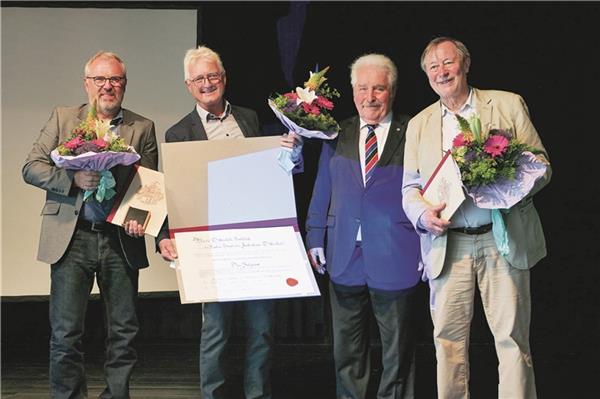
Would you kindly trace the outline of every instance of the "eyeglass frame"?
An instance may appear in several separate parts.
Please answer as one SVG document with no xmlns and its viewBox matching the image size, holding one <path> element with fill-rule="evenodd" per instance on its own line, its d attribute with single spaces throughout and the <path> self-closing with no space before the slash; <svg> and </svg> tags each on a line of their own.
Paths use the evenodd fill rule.
<svg viewBox="0 0 600 399">
<path fill-rule="evenodd" d="M 224 71 L 220 72 L 218 72 L 210 73 L 206 75 L 199 75 L 192 79 L 188 79 L 185 81 L 189 84 L 192 84 L 196 86 L 203 84 L 206 81 L 211 84 L 217 84 L 222 82 L 225 75 Z"/>
<path fill-rule="evenodd" d="M 126 85 L 127 77 L 125 76 L 112 76 L 108 77 L 100 76 L 86 76 L 85 79 L 91 79 L 96 87 L 102 87 L 106 84 L 107 80 L 111 86 L 116 87 L 120 87 L 124 86 L 125 83 Z M 103 80 L 101 84 L 97 83 L 99 79 Z"/>
</svg>

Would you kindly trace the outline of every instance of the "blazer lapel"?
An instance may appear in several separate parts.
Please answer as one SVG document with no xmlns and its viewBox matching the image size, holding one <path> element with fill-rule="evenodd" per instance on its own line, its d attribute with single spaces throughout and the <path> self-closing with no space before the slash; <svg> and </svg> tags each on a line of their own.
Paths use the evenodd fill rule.
<svg viewBox="0 0 600 399">
<path fill-rule="evenodd" d="M 390 160 L 397 150 L 397 148 L 401 143 L 404 136 L 404 132 L 402 129 L 403 123 L 393 120 L 390 127 L 383 152 L 379 158 L 378 165 L 384 166 L 389 164 Z"/>
<path fill-rule="evenodd" d="M 189 114 L 191 123 L 190 128 L 192 140 L 208 140 L 208 138 L 202 122 L 200 117 L 195 107 L 194 110 Z"/>
<path fill-rule="evenodd" d="M 128 145 L 132 145 L 134 133 L 133 124 L 133 120 L 131 116 L 127 110 L 123 109 L 123 120 L 121 124 L 118 128 L 118 133 L 124 140 Z"/>
<path fill-rule="evenodd" d="M 253 132 L 249 127 L 247 122 L 245 118 L 244 118 L 237 112 L 236 107 L 232 105 L 231 115 L 234 117 L 244 137 L 254 137 L 256 136 Z"/>
<path fill-rule="evenodd" d="M 482 132 L 487 133 L 492 127 L 492 117 L 493 107 L 491 101 L 491 99 L 486 97 L 482 92 L 474 88 L 475 106 L 478 114 L 479 114 L 482 130 Z"/>
<path fill-rule="evenodd" d="M 423 166 L 431 169 L 427 170 L 422 170 L 421 175 L 427 180 L 441 160 L 443 155 L 442 140 L 442 126 L 441 105 L 439 101 L 438 103 L 434 104 L 432 111 L 428 117 L 424 130 L 423 131 L 427 133 L 422 138 L 423 145 L 421 146 L 420 157 L 424 158 Z"/>
<path fill-rule="evenodd" d="M 360 163 L 359 146 L 360 127 L 359 118 L 355 117 L 349 124 L 348 128 L 341 132 L 340 131 L 340 135 L 344 135 L 347 142 L 347 146 L 349 153 L 349 159 L 356 160 L 356 162 L 350 162 L 352 174 L 358 183 L 362 186 L 364 185 L 364 179 L 363 181 L 362 171 Z"/>
</svg>

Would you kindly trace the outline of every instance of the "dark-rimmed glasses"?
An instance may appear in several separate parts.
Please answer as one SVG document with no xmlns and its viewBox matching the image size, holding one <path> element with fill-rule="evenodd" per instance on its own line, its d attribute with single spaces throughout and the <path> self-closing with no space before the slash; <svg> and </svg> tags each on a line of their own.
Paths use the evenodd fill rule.
<svg viewBox="0 0 600 399">
<path fill-rule="evenodd" d="M 90 79 L 93 81 L 96 86 L 101 87 L 105 85 L 106 81 L 109 81 L 110 85 L 115 87 L 119 87 L 123 85 L 126 79 L 125 77 L 117 76 L 106 77 L 102 76 L 88 76 L 90 77 L 86 77 L 86 79 Z"/>
<path fill-rule="evenodd" d="M 210 73 L 204 76 L 205 75 L 200 75 L 192 79 L 187 80 L 190 81 L 188 82 L 195 84 L 197 86 L 204 84 L 205 80 L 212 84 L 216 84 L 221 82 L 224 75 L 224 71 L 220 73 Z"/>
</svg>

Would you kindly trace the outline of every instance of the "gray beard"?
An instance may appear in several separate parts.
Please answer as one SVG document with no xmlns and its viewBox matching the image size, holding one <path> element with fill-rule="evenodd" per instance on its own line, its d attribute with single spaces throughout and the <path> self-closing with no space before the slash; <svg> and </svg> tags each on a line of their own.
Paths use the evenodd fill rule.
<svg viewBox="0 0 600 399">
<path fill-rule="evenodd" d="M 97 106 L 97 111 L 102 114 L 114 116 L 118 113 L 121 107 L 121 103 L 114 103 L 109 105 L 101 102 L 99 102 Z"/>
</svg>

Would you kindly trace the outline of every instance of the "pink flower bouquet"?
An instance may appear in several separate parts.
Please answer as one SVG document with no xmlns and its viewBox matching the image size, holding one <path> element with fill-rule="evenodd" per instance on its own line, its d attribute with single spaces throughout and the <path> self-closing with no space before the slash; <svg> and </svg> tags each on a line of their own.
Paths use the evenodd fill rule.
<svg viewBox="0 0 600 399">
<path fill-rule="evenodd" d="M 508 209 L 525 197 L 532 189 L 536 180 L 543 176 L 546 170 L 547 166 L 534 155 L 538 151 L 518 141 L 510 130 L 494 129 L 485 134 L 481 130 L 481 124 L 477 115 L 473 115 L 469 120 L 456 115 L 461 131 L 453 140 L 452 154 L 460 170 L 462 182 L 467 192 L 479 208 L 492 209 Z"/>
<path fill-rule="evenodd" d="M 94 197 L 98 202 L 112 198 L 115 194 L 114 187 L 115 181 L 109 169 L 117 165 L 130 165 L 140 160 L 140 155 L 136 153 L 133 147 L 127 145 L 122 138 L 110 131 L 109 123 L 97 119 L 96 108 L 94 103 L 90 108 L 86 120 L 82 121 L 73 131 L 69 139 L 52 151 L 50 155 L 56 166 L 72 170 L 88 170 L 101 172 L 101 178 L 97 190 L 84 192 L 84 201 Z"/>
<path fill-rule="evenodd" d="M 298 87 L 293 91 L 274 96 L 268 100 L 268 104 L 282 124 L 291 131 L 308 138 L 314 137 L 324 139 L 332 139 L 336 137 L 339 131 L 339 125 L 330 113 L 334 107 L 333 98 L 340 96 L 338 91 L 329 87 L 324 76 L 330 67 L 326 68 L 319 72 L 310 72 L 309 80 L 305 82 L 303 88 Z"/>
</svg>

